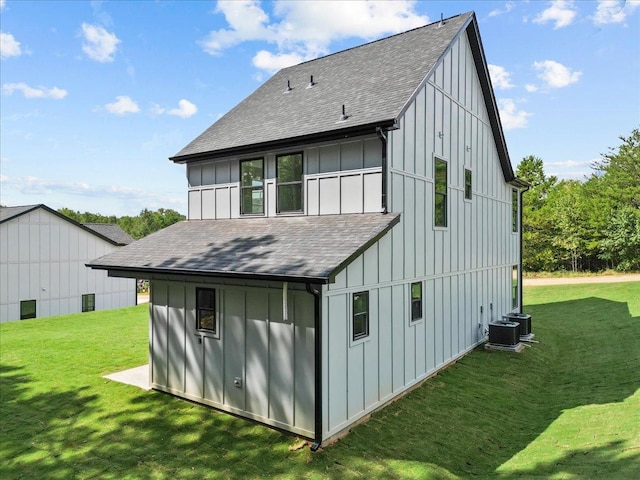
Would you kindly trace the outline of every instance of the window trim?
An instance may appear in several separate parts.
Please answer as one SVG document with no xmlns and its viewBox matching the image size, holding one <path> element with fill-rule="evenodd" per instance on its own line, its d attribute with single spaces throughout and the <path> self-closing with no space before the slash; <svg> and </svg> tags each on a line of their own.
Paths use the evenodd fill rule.
<svg viewBox="0 0 640 480">
<path fill-rule="evenodd" d="M 20 301 L 20 320 L 24 320 L 37 318 L 37 300 L 35 299 L 32 299 L 28 300 L 24 300 Z M 23 306 L 26 306 L 26 304 L 30 303 L 33 302 L 33 314 L 24 314 L 23 311 Z"/>
<path fill-rule="evenodd" d="M 423 297 L 424 299 L 423 290 L 423 282 L 421 281 L 410 283 L 410 311 L 411 323 L 413 324 L 423 319 L 424 318 L 423 303 Z M 420 292 L 419 298 L 414 298 L 413 293 L 413 289 L 414 285 L 419 285 L 420 289 L 419 294 Z M 415 312 L 414 305 L 419 304 L 419 316 L 415 316 L 416 310 Z"/>
<path fill-rule="evenodd" d="M 517 189 L 513 188 L 512 191 L 512 233 L 519 233 L 519 199 L 519 193 Z"/>
<path fill-rule="evenodd" d="M 472 201 L 473 197 L 473 173 L 472 169 L 468 167 L 464 167 L 464 199 L 467 201 Z M 467 172 L 469 175 L 469 181 L 467 184 Z"/>
<path fill-rule="evenodd" d="M 448 161 L 443 158 L 434 155 L 433 186 L 433 227 L 436 229 L 447 229 L 449 216 L 448 213 L 448 206 L 449 186 L 448 182 L 449 178 L 448 169 Z M 446 178 L 444 188 L 444 192 L 438 192 L 437 173 L 437 165 L 438 161 L 444 163 L 446 170 Z M 436 213 L 436 199 L 438 196 L 442 196 L 444 203 L 444 225 L 437 224 Z"/>
<path fill-rule="evenodd" d="M 302 151 L 279 154 L 275 156 L 275 183 L 276 205 L 276 213 L 281 214 L 304 213 L 304 155 L 303 151 Z M 279 169 L 278 162 L 279 158 L 284 157 L 294 156 L 296 155 L 300 155 L 301 167 L 301 175 L 299 181 L 279 182 Z M 300 184 L 300 196 L 301 194 L 300 202 L 301 208 L 298 210 L 281 210 L 279 198 L 279 186 L 296 185 Z"/>
<path fill-rule="evenodd" d="M 519 282 L 520 277 L 519 276 L 519 270 L 518 265 L 513 265 L 511 270 L 512 272 L 512 279 L 511 283 L 512 287 L 512 306 L 511 304 L 512 310 L 516 309 L 520 306 L 519 303 L 519 291 L 520 287 Z"/>
<path fill-rule="evenodd" d="M 217 310 L 217 293 L 215 288 L 196 287 L 195 292 L 196 331 L 200 333 L 211 335 L 219 339 L 219 320 Z M 213 307 L 202 307 L 199 303 L 199 292 L 204 291 L 212 292 L 213 298 Z M 213 313 L 214 323 L 213 329 L 209 328 L 203 328 L 201 325 L 201 311 L 211 312 Z"/>
<path fill-rule="evenodd" d="M 240 178 L 239 182 L 240 190 L 240 214 L 243 216 L 264 216 L 266 211 L 265 198 L 266 198 L 265 191 L 265 161 L 264 157 L 258 157 L 256 158 L 249 158 L 240 160 L 239 165 L 239 174 Z M 242 174 L 243 176 L 242 167 L 243 163 L 259 161 L 262 163 L 262 186 L 258 187 L 254 186 L 244 186 L 242 183 Z M 262 212 L 257 213 L 253 212 L 248 213 L 244 212 L 244 190 L 262 190 Z"/>
<path fill-rule="evenodd" d="M 86 294 L 82 294 L 81 299 L 81 304 L 82 302 L 81 308 L 82 312 L 88 312 L 95 311 L 95 293 L 90 293 Z M 91 302 L 87 301 L 91 298 Z M 85 300 L 87 300 L 86 304 L 85 305 Z"/>
<path fill-rule="evenodd" d="M 354 343 L 366 340 L 370 337 L 370 314 L 369 291 L 361 291 L 352 293 L 351 297 L 351 304 L 352 308 L 351 315 L 351 342 Z M 365 312 L 357 313 L 356 314 L 355 303 L 356 296 L 360 296 L 361 295 L 366 295 L 366 308 Z M 356 316 L 364 316 L 365 320 L 365 332 L 360 333 L 356 336 L 355 328 Z"/>
</svg>

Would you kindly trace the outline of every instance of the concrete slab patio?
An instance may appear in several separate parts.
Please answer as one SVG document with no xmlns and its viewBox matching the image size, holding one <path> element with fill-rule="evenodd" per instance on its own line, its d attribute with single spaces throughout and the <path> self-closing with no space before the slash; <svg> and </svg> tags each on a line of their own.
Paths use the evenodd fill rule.
<svg viewBox="0 0 640 480">
<path fill-rule="evenodd" d="M 103 378 L 138 387 L 144 390 L 150 390 L 149 381 L 149 364 L 126 370 L 103 376 Z"/>
</svg>

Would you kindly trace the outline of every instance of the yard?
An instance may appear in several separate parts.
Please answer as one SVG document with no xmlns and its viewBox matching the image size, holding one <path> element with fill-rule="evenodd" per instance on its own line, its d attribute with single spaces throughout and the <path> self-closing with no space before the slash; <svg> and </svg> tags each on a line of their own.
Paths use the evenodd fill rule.
<svg viewBox="0 0 640 480">
<path fill-rule="evenodd" d="M 532 314 L 533 330 L 539 343 L 518 354 L 476 350 L 401 399 L 376 414 L 337 443 L 312 454 L 308 448 L 292 449 L 299 442 L 291 436 L 170 396 L 105 380 L 101 376 L 147 363 L 147 305 L 127 309 L 0 324 L 0 478 L 51 479 L 90 478 L 346 478 L 567 478 L 640 478 L 640 283 L 525 287 L 526 312 Z"/>
</svg>

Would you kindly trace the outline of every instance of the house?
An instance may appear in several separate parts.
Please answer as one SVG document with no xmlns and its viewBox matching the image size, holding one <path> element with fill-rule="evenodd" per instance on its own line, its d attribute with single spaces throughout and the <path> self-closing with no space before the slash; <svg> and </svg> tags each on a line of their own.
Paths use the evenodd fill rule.
<svg viewBox="0 0 640 480">
<path fill-rule="evenodd" d="M 1 322 L 131 306 L 136 304 L 136 291 L 135 280 L 119 278 L 109 278 L 106 272 L 89 269 L 85 265 L 89 260 L 115 251 L 134 240 L 116 225 L 81 224 L 40 203 L 39 205 L 0 207 L 0 318 Z"/>
<path fill-rule="evenodd" d="M 240 415 L 312 440 L 313 450 L 483 342 L 489 322 L 521 308 L 519 205 L 526 185 L 515 177 L 509 158 L 474 13 L 469 13 L 281 70 L 171 159 L 186 166 L 190 218 L 91 263 L 92 268 L 107 269 L 112 276 L 151 278 L 150 337 L 150 381 L 153 388 Z"/>
</svg>

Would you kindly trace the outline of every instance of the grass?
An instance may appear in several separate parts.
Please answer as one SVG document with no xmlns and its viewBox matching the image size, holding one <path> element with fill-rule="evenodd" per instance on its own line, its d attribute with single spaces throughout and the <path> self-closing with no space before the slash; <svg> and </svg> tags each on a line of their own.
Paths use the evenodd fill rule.
<svg viewBox="0 0 640 480">
<path fill-rule="evenodd" d="M 218 478 L 390 478 L 433 479 L 466 478 L 541 478 L 564 479 L 591 478 L 640 479 L 640 284 L 622 283 L 525 288 L 526 311 L 532 314 L 533 329 L 539 343 L 519 354 L 476 350 L 396 402 L 377 413 L 337 443 L 312 454 L 308 449 L 290 450 L 296 439 L 262 426 L 158 392 L 147 392 L 103 379 L 103 375 L 143 364 L 147 361 L 147 323 L 145 306 L 0 325 L 0 479 L 61 479 L 80 478 L 191 479 Z"/>
</svg>

